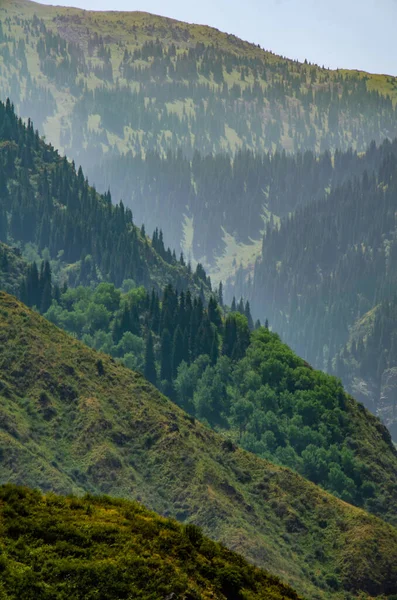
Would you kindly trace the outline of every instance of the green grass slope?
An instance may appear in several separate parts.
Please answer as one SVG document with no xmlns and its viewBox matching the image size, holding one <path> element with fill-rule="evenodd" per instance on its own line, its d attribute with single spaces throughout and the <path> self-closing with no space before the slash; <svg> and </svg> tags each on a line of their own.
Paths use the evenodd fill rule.
<svg viewBox="0 0 397 600">
<path fill-rule="evenodd" d="M 0 293 L 0 445 L 1 451 L 0 480 L 65 494 L 91 492 L 136 499 L 162 514 L 201 526 L 205 533 L 280 577 L 309 598 L 339 598 L 372 597 L 397 594 L 397 532 L 393 527 L 331 496 L 291 471 L 271 464 L 237 448 L 195 421 L 150 386 L 141 375 L 129 371 L 105 356 L 94 352 L 55 327 L 8 295 Z"/>
<path fill-rule="evenodd" d="M 23 488 L 8 485 L 0 488 L 1 547 L 0 566 L 0 595 L 3 600 L 27 600 L 35 597 L 44 600 L 59 600 L 71 597 L 76 600 L 111 599 L 132 599 L 151 600 L 167 598 L 197 600 L 215 599 L 256 600 L 298 600 L 298 595 L 274 577 L 250 565 L 241 557 L 203 536 L 199 528 L 191 525 L 185 527 L 172 520 L 159 517 L 138 503 L 101 497 L 86 496 L 82 499 L 42 494 Z"/>
</svg>

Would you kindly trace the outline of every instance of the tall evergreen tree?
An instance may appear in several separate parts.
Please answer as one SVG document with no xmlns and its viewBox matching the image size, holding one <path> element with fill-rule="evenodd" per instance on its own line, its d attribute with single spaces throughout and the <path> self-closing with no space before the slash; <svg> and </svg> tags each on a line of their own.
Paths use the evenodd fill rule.
<svg viewBox="0 0 397 600">
<path fill-rule="evenodd" d="M 155 362 L 155 358 L 152 333 L 149 329 L 146 340 L 145 356 L 144 375 L 147 380 L 155 386 L 157 382 L 157 376 Z"/>
<path fill-rule="evenodd" d="M 162 381 L 172 382 L 172 342 L 170 334 L 168 330 L 164 328 L 161 338 L 161 353 L 160 376 Z"/>
<path fill-rule="evenodd" d="M 176 377 L 178 368 L 182 361 L 185 360 L 184 351 L 184 337 L 181 329 L 179 325 L 178 325 L 175 331 L 173 340 L 172 357 L 172 374 L 174 379 Z"/>
</svg>

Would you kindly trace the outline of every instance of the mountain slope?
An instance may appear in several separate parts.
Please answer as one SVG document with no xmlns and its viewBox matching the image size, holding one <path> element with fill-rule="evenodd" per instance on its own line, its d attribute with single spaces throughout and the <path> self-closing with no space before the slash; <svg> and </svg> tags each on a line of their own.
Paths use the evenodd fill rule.
<svg viewBox="0 0 397 600">
<path fill-rule="evenodd" d="M 386 428 L 346 394 L 338 380 L 311 368 L 265 327 L 254 330 L 248 304 L 238 306 L 238 311 L 222 318 L 218 303 L 213 295 L 206 309 L 199 299 L 178 292 L 167 286 L 162 295 L 150 294 L 142 288 L 132 288 L 124 293 L 108 283 L 91 288 L 81 286 L 61 290 L 51 283 L 51 272 L 48 263 L 43 263 L 39 270 L 34 265 L 27 267 L 27 275 L 20 287 L 22 299 L 27 306 L 37 306 L 48 320 L 81 340 L 90 347 L 108 354 L 132 369 L 143 371 L 148 380 L 190 414 L 220 431 L 246 449 L 262 457 L 293 469 L 337 496 L 392 523 L 397 524 L 397 456 Z"/>
<path fill-rule="evenodd" d="M 183 261 L 178 261 L 169 249 L 165 250 L 162 238 L 155 244 L 150 242 L 143 228 L 139 230 L 134 224 L 131 210 L 125 209 L 123 204 L 112 205 L 110 191 L 101 196 L 89 185 L 80 167 L 77 173 L 74 164 L 63 158 L 35 132 L 30 120 L 26 126 L 16 116 L 13 105 L 7 100 L 6 104 L 0 103 L 0 240 L 20 245 L 22 249 L 33 244 L 39 254 L 46 250 L 52 259 L 57 259 L 66 270 L 65 274 L 73 284 L 100 281 L 111 281 L 120 286 L 124 280 L 131 279 L 138 284 L 160 288 L 169 283 L 181 289 L 207 289 L 208 283 L 204 272 L 199 276 L 188 270 Z"/>
<path fill-rule="evenodd" d="M 205 532 L 280 576 L 310 598 L 346 598 L 359 596 L 359 589 L 371 596 L 397 593 L 397 532 L 393 527 L 331 496 L 287 469 L 275 466 L 241 450 L 196 422 L 152 388 L 140 375 L 129 371 L 71 338 L 3 292 L 0 296 L 1 454 L 0 479 L 64 493 L 101 492 L 140 500 L 159 512 L 201 525 Z"/>
<path fill-rule="evenodd" d="M 223 547 L 203 537 L 199 529 L 193 526 L 184 527 L 175 522 L 150 512 L 138 503 L 87 496 L 82 499 L 61 497 L 51 494 L 44 496 L 26 489 L 8 485 L 0 488 L 0 511 L 2 526 L 0 541 L 2 549 L 0 593 L 4 600 L 39 598 L 43 600 L 59 600 L 69 596 L 75 599 L 88 600 L 96 598 L 117 599 L 138 598 L 145 600 L 161 598 L 218 599 L 234 598 L 241 599 L 298 600 L 297 594 L 275 578 L 257 569 Z M 14 543 L 18 535 L 18 549 Z"/>
</svg>

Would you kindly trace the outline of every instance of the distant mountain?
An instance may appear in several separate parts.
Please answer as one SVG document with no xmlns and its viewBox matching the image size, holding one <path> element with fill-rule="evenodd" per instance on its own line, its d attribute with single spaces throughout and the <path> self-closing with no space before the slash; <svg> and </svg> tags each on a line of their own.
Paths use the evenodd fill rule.
<svg viewBox="0 0 397 600">
<path fill-rule="evenodd" d="M 110 358 L 87 348 L 6 294 L 0 293 L 0 424 L 0 480 L 63 493 L 99 492 L 136 499 L 159 512 L 202 527 L 204 532 L 280 576 L 308 598 L 359 598 L 362 593 L 372 597 L 397 594 L 397 532 L 392 526 L 328 494 L 291 471 L 274 465 L 242 450 L 197 422 L 161 395 L 140 376 L 117 364 Z M 44 511 L 36 494 L 18 522 L 15 534 L 29 524 L 30 511 Z M 30 540 L 47 539 L 48 527 L 41 527 Z M 89 520 L 98 514 L 98 501 L 91 500 L 93 514 L 84 512 Z M 82 517 L 86 500 L 74 507 Z M 26 554 L 18 554 L 20 562 L 27 559 Z M 3 520 L 2 536 L 9 522 Z M 373 443 L 380 439 L 374 430 Z M 13 512 L 8 510 L 7 519 L 12 519 Z M 116 507 L 112 518 L 118 519 Z"/>
<path fill-rule="evenodd" d="M 397 142 L 386 142 L 379 147 L 372 145 L 364 157 L 359 159 L 366 167 L 362 175 L 350 169 L 350 178 L 339 185 L 334 185 L 322 199 L 299 209 L 290 217 L 282 220 L 279 227 L 267 230 L 263 243 L 261 260 L 256 266 L 252 296 L 254 310 L 263 315 L 267 315 L 274 327 L 296 351 L 316 366 L 337 374 L 347 383 L 351 382 L 352 375 L 338 357 L 358 322 L 379 304 L 393 301 L 397 284 L 395 266 L 397 247 L 396 211 L 397 207 Z M 385 369 L 395 367 L 388 320 L 385 336 L 376 335 L 378 345 L 367 351 L 372 357 L 371 372 L 376 371 L 380 378 Z M 366 399 L 367 406 L 375 411 L 380 400 L 378 393 L 373 400 Z"/>
<path fill-rule="evenodd" d="M 253 264 L 258 248 L 246 247 L 250 239 L 257 240 L 264 225 L 262 217 L 270 189 L 258 187 L 245 195 L 249 204 L 253 193 L 255 206 L 244 229 L 240 225 L 245 203 L 233 204 L 243 188 L 242 181 L 232 193 L 227 206 L 224 185 L 229 179 L 230 167 L 219 160 L 214 166 L 221 176 L 210 178 L 209 186 L 201 185 L 200 164 L 194 170 L 195 180 L 189 180 L 184 164 L 150 162 L 153 152 L 164 158 L 170 152 L 192 159 L 196 150 L 204 157 L 210 154 L 234 154 L 239 151 L 328 151 L 353 149 L 363 152 L 372 140 L 379 142 L 397 135 L 395 103 L 397 96 L 396 78 L 342 70 L 332 71 L 286 59 L 209 27 L 191 25 L 144 13 L 106 13 L 45 6 L 24 0 L 11 0 L 1 8 L 0 53 L 0 86 L 3 96 L 9 95 L 22 117 L 31 118 L 51 143 L 83 166 L 90 179 L 104 192 L 110 187 L 117 202 L 122 196 L 138 224 L 144 222 L 150 232 L 161 223 L 168 245 L 189 250 L 197 261 L 206 258 L 219 280 L 233 274 L 240 261 Z M 122 171 L 115 161 L 130 151 L 132 156 L 124 161 Z M 142 168 L 133 156 L 149 160 Z M 178 186 L 172 184 L 176 167 Z M 214 253 L 225 258 L 215 262 Z"/>
<path fill-rule="evenodd" d="M 199 528 L 193 525 L 183 526 L 172 520 L 162 518 L 146 509 L 139 503 L 88 495 L 81 498 L 50 495 L 43 496 L 26 488 L 7 485 L 0 488 L 2 529 L 0 536 L 2 547 L 0 589 L 4 598 L 26 600 L 33 597 L 44 599 L 60 600 L 68 594 L 77 599 L 91 600 L 96 597 L 118 600 L 130 598 L 176 598 L 202 599 L 249 598 L 253 600 L 299 600 L 298 594 L 277 579 L 249 564 L 239 556 L 203 536 Z M 18 535 L 18 549 L 15 548 L 15 536 Z"/>
</svg>

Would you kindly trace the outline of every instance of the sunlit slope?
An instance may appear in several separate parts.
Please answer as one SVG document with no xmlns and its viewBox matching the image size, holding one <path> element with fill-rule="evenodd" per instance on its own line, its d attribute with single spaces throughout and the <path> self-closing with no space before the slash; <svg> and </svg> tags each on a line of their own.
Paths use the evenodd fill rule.
<svg viewBox="0 0 397 600">
<path fill-rule="evenodd" d="M 185 23 L 141 12 L 89 12 L 78 9 L 43 6 L 29 1 L 10 0 L 2 6 L 0 49 L 3 65 L 1 88 L 10 95 L 25 117 L 33 115 L 53 143 L 62 150 L 71 150 L 74 157 L 87 146 L 93 154 L 91 161 L 110 150 L 142 152 L 179 147 L 188 153 L 195 149 L 202 152 L 231 151 L 244 147 L 258 150 L 280 148 L 295 150 L 302 148 L 323 149 L 351 145 L 363 149 L 368 142 L 397 134 L 393 104 L 397 96 L 395 78 L 352 71 L 332 71 L 286 59 L 210 27 Z"/>
<path fill-rule="evenodd" d="M 338 598 L 358 597 L 360 590 L 375 596 L 385 593 L 397 593 L 397 532 L 391 526 L 329 495 L 289 470 L 275 466 L 237 448 L 190 418 L 148 384 L 140 375 L 127 370 L 105 356 L 88 349 L 3 292 L 0 297 L 1 472 L 1 481 L 23 484 L 60 493 L 104 492 L 117 496 L 137 499 L 158 512 L 200 525 L 206 533 L 287 581 L 307 597 Z"/>
<path fill-rule="evenodd" d="M 0 512 L 2 523 L 0 542 L 2 547 L 0 592 L 3 598 L 26 600 L 33 597 L 45 599 L 62 599 L 71 594 L 72 598 L 88 600 L 99 597 L 118 600 L 125 598 L 174 598 L 209 599 L 242 598 L 270 600 L 298 599 L 298 595 L 274 577 L 248 564 L 239 556 L 204 537 L 199 529 L 192 525 L 185 527 L 172 520 L 162 518 L 146 509 L 138 503 L 101 497 L 86 496 L 82 499 L 61 497 L 50 494 L 43 496 L 27 489 L 8 485 L 0 488 Z M 18 548 L 14 542 L 18 535 Z"/>
</svg>

